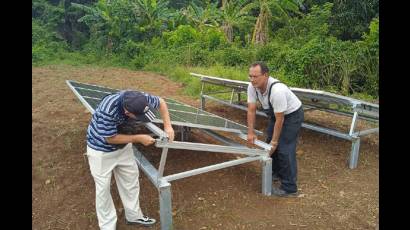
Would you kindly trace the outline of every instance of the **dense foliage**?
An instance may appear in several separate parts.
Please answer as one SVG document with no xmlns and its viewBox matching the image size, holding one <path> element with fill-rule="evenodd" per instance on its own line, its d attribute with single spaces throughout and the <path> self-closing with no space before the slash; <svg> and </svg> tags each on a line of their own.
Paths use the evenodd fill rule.
<svg viewBox="0 0 410 230">
<path fill-rule="evenodd" d="M 336 0 L 332 1 L 318 0 L 210 0 L 206 1 L 186 0 L 171 1 L 161 0 L 32 0 L 32 64 L 37 65 L 67 61 L 74 64 L 84 63 L 117 65 L 166 73 L 177 80 L 190 84 L 188 80 L 188 69 L 230 78 L 246 80 L 248 66 L 251 62 L 259 60 L 268 62 L 272 74 L 292 86 L 318 89 L 370 99 L 378 99 L 379 65 L 379 37 L 378 0 Z"/>
</svg>

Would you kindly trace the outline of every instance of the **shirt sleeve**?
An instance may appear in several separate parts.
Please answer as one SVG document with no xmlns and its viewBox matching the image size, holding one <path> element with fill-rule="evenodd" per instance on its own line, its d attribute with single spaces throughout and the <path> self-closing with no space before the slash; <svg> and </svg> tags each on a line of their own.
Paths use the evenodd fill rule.
<svg viewBox="0 0 410 230">
<path fill-rule="evenodd" d="M 153 108 L 158 109 L 160 105 L 160 98 L 158 96 L 154 96 L 150 94 L 146 93 L 145 94 L 145 95 L 147 99 L 149 105 Z"/>
<path fill-rule="evenodd" d="M 278 113 L 285 112 L 287 108 L 287 102 L 286 95 L 285 91 L 279 89 L 276 91 L 271 93 L 270 101 L 274 110 L 275 113 Z"/>
<path fill-rule="evenodd" d="M 256 103 L 256 92 L 254 88 L 251 84 L 248 85 L 247 94 L 247 102 L 250 103 Z"/>
</svg>

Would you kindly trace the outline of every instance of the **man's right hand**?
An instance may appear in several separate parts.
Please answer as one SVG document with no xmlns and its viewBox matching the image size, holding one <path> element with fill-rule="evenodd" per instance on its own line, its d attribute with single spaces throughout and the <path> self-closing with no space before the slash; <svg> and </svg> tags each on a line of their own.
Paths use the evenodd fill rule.
<svg viewBox="0 0 410 230">
<path fill-rule="evenodd" d="M 138 140 L 135 142 L 138 142 L 144 145 L 145 146 L 147 146 L 155 143 L 155 139 L 148 135 L 142 134 L 140 134 L 135 136 L 138 136 Z"/>
<path fill-rule="evenodd" d="M 254 144 L 254 143 L 257 138 L 255 134 L 250 132 L 249 132 L 247 136 L 248 145 L 249 144 Z"/>
</svg>

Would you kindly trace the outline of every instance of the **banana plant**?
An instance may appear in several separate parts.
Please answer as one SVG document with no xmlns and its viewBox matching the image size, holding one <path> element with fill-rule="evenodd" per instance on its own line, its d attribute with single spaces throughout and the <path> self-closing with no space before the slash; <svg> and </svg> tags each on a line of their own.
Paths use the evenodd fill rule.
<svg viewBox="0 0 410 230">
<path fill-rule="evenodd" d="M 290 12 L 297 14 L 299 14 L 299 9 L 302 5 L 302 0 L 260 0 L 252 3 L 254 7 L 259 8 L 259 14 L 256 21 L 253 32 L 252 39 L 253 44 L 264 44 L 268 42 L 269 29 L 269 25 L 272 20 L 280 20 L 289 21 L 290 16 L 289 15 Z"/>
<path fill-rule="evenodd" d="M 217 8 L 218 3 L 213 3 L 209 1 L 205 3 L 205 7 L 203 7 L 193 2 L 192 2 L 186 7 L 182 9 L 181 10 L 181 14 L 185 16 L 187 23 L 194 27 L 199 28 L 197 29 L 202 30 L 207 27 L 215 27 L 219 26 L 218 20 L 220 12 L 219 11 L 218 6 Z"/>
<path fill-rule="evenodd" d="M 221 23 L 221 27 L 224 32 L 226 37 L 229 42 L 233 42 L 233 31 L 235 27 L 240 29 L 245 28 L 250 26 L 255 19 L 254 17 L 249 14 L 253 7 L 253 5 L 247 0 L 223 0 L 222 3 L 220 17 Z"/>
</svg>

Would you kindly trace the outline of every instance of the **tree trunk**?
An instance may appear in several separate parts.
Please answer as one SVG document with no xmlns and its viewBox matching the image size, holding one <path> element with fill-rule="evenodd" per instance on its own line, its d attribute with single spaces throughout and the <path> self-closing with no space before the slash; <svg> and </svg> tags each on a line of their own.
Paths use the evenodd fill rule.
<svg viewBox="0 0 410 230">
<path fill-rule="evenodd" d="M 350 75 L 349 73 L 345 73 L 343 74 L 342 83 L 342 93 L 345 95 L 349 95 L 350 83 Z"/>
<path fill-rule="evenodd" d="M 354 63 L 355 57 L 347 57 L 345 54 L 343 59 L 342 59 L 340 67 L 341 67 L 342 93 L 346 95 L 349 95 L 351 87 L 351 77 L 352 73 L 356 70 L 355 64 Z"/>
<path fill-rule="evenodd" d="M 228 24 L 229 23 L 224 22 L 222 26 L 223 30 L 228 41 L 230 44 L 233 40 L 233 29 L 232 25 Z"/>
<path fill-rule="evenodd" d="M 255 27 L 252 38 L 252 42 L 255 44 L 266 44 L 266 43 L 268 40 L 268 24 L 270 15 L 269 8 L 268 10 L 267 6 L 263 6 L 262 5 L 261 10 L 256 22 Z"/>
<path fill-rule="evenodd" d="M 267 41 L 267 32 L 266 25 L 264 25 L 264 22 L 259 18 L 258 18 L 256 23 L 252 39 L 252 42 L 255 44 L 265 44 Z"/>
<path fill-rule="evenodd" d="M 107 51 L 110 55 L 111 54 L 113 45 L 113 42 L 111 36 L 108 36 L 107 43 Z"/>
</svg>

